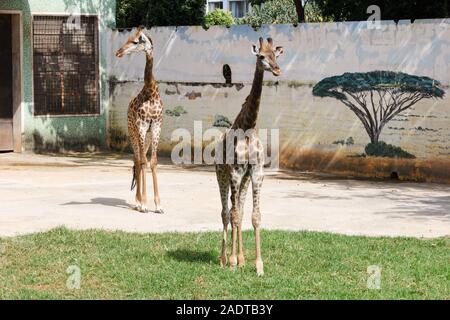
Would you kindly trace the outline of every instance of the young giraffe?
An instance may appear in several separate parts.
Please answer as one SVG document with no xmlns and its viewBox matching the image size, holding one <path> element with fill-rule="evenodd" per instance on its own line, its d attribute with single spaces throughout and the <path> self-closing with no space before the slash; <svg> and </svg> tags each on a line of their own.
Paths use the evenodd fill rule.
<svg viewBox="0 0 450 320">
<path fill-rule="evenodd" d="M 232 269 L 245 263 L 243 251 L 242 230 L 241 231 L 244 203 L 250 179 L 252 183 L 253 206 L 252 223 L 255 231 L 256 251 L 256 268 L 258 276 L 264 274 L 260 246 L 260 191 L 263 181 L 264 151 L 255 128 L 260 104 L 264 71 L 272 72 L 276 76 L 281 76 L 281 71 L 276 60 L 283 52 L 283 47 L 274 47 L 272 39 L 268 38 L 266 44 L 261 37 L 259 41 L 260 47 L 253 45 L 252 49 L 253 53 L 257 57 L 256 66 L 252 88 L 230 130 L 225 133 L 221 141 L 224 152 L 220 154 L 222 159 L 216 158 L 216 174 L 221 195 L 223 228 L 222 247 L 220 262 L 223 267 L 227 262 L 227 230 L 231 217 L 232 235 L 232 252 L 230 258 L 230 265 Z M 228 207 L 228 199 L 230 188 L 232 206 L 230 211 Z M 236 129 L 245 132 L 245 137 L 236 135 Z M 224 159 L 228 160 L 227 154 L 233 155 L 232 161 L 223 161 Z M 236 238 L 238 242 L 238 256 L 236 256 Z M 231 151 L 227 150 L 229 143 Z"/>
<path fill-rule="evenodd" d="M 164 213 L 161 207 L 158 188 L 156 167 L 157 165 L 157 151 L 161 130 L 163 106 L 157 84 L 153 76 L 153 42 L 144 32 L 144 27 L 138 27 L 136 31 L 116 53 L 119 58 L 131 53 L 145 52 L 146 56 L 145 77 L 144 75 L 145 83 L 143 88 L 136 97 L 131 100 L 128 109 L 128 131 L 133 152 L 134 167 L 133 168 L 133 183 L 136 179 L 137 190 L 136 191 L 136 198 L 137 210 L 143 212 L 148 212 L 146 181 L 146 167 L 150 166 L 152 172 L 154 195 L 154 200 L 156 207 L 155 213 Z M 149 164 L 147 160 L 147 153 L 151 144 L 151 159 Z M 132 182 L 132 189 L 135 187 Z"/>
</svg>

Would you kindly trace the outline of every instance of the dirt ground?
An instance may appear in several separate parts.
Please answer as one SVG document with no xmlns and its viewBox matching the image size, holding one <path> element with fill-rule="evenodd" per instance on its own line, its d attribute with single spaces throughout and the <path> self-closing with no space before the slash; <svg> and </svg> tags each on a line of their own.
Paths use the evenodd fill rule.
<svg viewBox="0 0 450 320">
<path fill-rule="evenodd" d="M 141 213 L 134 210 L 134 194 L 130 190 L 132 164 L 129 156 L 106 154 L 77 154 L 64 156 L 0 153 L 0 236 L 10 236 L 48 230 L 61 225 L 76 229 L 88 229 L 92 228 L 136 232 L 193 231 L 220 230 L 221 226 L 219 193 L 213 167 L 177 167 L 162 159 L 159 166 L 160 193 L 165 214 Z M 262 194 L 262 226 L 267 229 L 302 230 L 322 231 L 352 235 L 434 237 L 450 235 L 450 185 L 379 181 L 350 180 L 302 173 L 279 171 L 266 173 Z M 251 192 L 248 192 L 243 226 L 247 229 L 251 229 Z M 150 208 L 153 208 L 151 184 L 149 190 Z"/>
</svg>

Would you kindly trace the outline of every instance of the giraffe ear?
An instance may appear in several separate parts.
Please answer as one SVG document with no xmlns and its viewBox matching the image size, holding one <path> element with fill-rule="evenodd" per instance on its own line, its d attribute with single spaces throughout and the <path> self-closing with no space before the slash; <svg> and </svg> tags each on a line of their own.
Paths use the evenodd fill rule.
<svg viewBox="0 0 450 320">
<path fill-rule="evenodd" d="M 283 54 L 284 50 L 283 47 L 279 46 L 274 50 L 274 52 L 275 56 L 278 57 L 282 54 Z"/>
<path fill-rule="evenodd" d="M 134 34 L 135 37 L 139 37 L 141 34 L 143 30 L 143 27 L 141 26 L 137 26 L 139 27 L 136 27 Z"/>
<path fill-rule="evenodd" d="M 253 44 L 252 47 L 252 54 L 258 56 L 259 54 L 259 49 L 257 49 L 257 46 Z"/>
</svg>

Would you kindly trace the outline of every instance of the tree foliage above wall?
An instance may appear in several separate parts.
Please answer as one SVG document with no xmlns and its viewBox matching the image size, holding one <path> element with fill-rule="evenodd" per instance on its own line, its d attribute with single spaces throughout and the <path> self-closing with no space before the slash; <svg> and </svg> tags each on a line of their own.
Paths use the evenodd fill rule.
<svg viewBox="0 0 450 320">
<path fill-rule="evenodd" d="M 329 17 L 334 21 L 366 21 L 370 14 L 366 12 L 369 5 L 378 5 L 381 10 L 381 20 L 390 20 L 413 19 L 411 20 L 419 19 L 448 18 L 450 11 L 450 0 L 398 0 L 394 1 L 390 0 L 308 0 L 316 2 L 323 16 Z"/>
<path fill-rule="evenodd" d="M 371 4 L 380 6 L 381 20 L 392 20 L 397 21 L 403 19 L 409 19 L 413 20 L 417 19 L 450 18 L 450 0 L 359 0 L 291 0 L 297 13 L 299 22 L 342 21 L 362 21 L 367 20 L 371 13 L 367 13 L 367 9 Z M 250 0 L 252 4 L 257 5 L 269 2 L 273 0 Z"/>
<path fill-rule="evenodd" d="M 226 10 L 219 9 L 215 9 L 217 10 L 212 11 L 205 15 L 204 20 L 204 26 L 208 28 L 215 25 L 224 25 L 228 27 L 234 24 L 235 24 L 235 20 L 231 12 Z"/>
<path fill-rule="evenodd" d="M 309 22 L 332 21 L 366 21 L 371 14 L 366 12 L 369 5 L 378 5 L 381 10 L 381 20 L 419 19 L 434 18 L 450 18 L 450 0 L 400 0 L 394 1 L 388 0 L 259 0 L 251 0 L 252 5 L 257 5 L 256 9 L 238 22 L 257 26 L 263 24 Z M 206 5 L 206 0 L 117 0 L 117 27 L 122 28 L 130 28 L 140 25 L 153 26 L 203 25 Z M 266 5 L 261 7 L 262 2 Z"/>
<path fill-rule="evenodd" d="M 155 26 L 172 26 L 195 25 L 202 25 L 205 12 L 205 6 L 206 0 L 117 0 L 117 9 L 116 13 L 117 21 L 117 27 L 122 28 L 130 28 L 140 25 L 144 25 L 148 27 Z"/>
<path fill-rule="evenodd" d="M 378 143 L 381 132 L 385 125 L 397 115 L 409 108 L 424 98 L 443 98 L 445 93 L 439 81 L 423 76 L 410 75 L 402 72 L 382 71 L 374 71 L 365 73 L 345 73 L 342 75 L 329 77 L 322 80 L 313 87 L 313 96 L 324 97 L 330 97 L 338 99 L 352 111 L 362 123 L 369 136 L 372 143 Z"/>
<path fill-rule="evenodd" d="M 298 18 L 296 12 L 295 6 L 293 0 L 269 0 L 265 2 L 264 6 L 260 6 L 254 5 L 252 12 L 250 12 L 243 18 L 238 20 L 238 23 L 244 24 L 248 24 L 254 26 L 259 26 L 263 24 L 287 24 L 291 23 L 293 24 L 298 22 Z"/>
</svg>

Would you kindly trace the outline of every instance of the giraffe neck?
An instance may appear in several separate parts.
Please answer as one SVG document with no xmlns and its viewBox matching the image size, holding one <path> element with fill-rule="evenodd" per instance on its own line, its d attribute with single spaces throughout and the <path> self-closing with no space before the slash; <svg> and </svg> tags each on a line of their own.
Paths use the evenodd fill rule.
<svg viewBox="0 0 450 320">
<path fill-rule="evenodd" d="M 153 57 L 151 53 L 146 52 L 146 63 L 144 77 L 144 91 L 150 92 L 154 91 L 154 89 L 157 85 L 153 75 Z"/>
<path fill-rule="evenodd" d="M 250 93 L 245 102 L 232 127 L 234 129 L 241 129 L 246 130 L 255 128 L 259 109 L 262 90 L 262 86 L 264 75 L 264 69 L 260 62 L 257 60 L 252 87 Z"/>
</svg>

